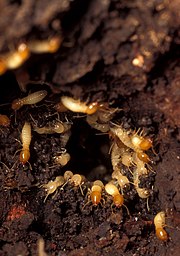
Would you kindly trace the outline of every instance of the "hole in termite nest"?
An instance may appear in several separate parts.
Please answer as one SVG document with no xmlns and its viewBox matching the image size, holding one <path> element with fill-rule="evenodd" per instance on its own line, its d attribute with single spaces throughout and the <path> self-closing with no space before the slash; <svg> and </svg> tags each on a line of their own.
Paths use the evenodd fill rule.
<svg viewBox="0 0 180 256">
<path fill-rule="evenodd" d="M 104 134 L 92 128 L 87 124 L 83 118 L 78 118 L 73 121 L 72 134 L 67 145 L 67 151 L 71 154 L 71 159 L 67 167 L 75 173 L 79 173 L 84 175 L 88 180 L 92 181 L 97 179 L 104 180 L 105 176 L 110 173 L 112 168 L 111 166 L 109 150 L 110 146 L 110 143 L 108 134 Z"/>
</svg>

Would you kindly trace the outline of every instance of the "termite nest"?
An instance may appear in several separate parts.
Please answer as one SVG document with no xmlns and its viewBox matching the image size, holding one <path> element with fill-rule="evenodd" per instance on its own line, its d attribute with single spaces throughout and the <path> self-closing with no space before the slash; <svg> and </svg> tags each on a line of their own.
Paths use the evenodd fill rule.
<svg viewBox="0 0 180 256">
<path fill-rule="evenodd" d="M 149 199 L 153 193 L 153 178 L 150 183 L 148 178 L 155 174 L 152 158 L 154 153 L 152 136 L 147 135 L 144 130 L 137 127 L 135 129 L 125 128 L 123 122 L 119 121 L 123 113 L 121 106 L 113 106 L 105 102 L 90 102 L 63 95 L 51 95 L 50 91 L 43 88 L 43 90 L 35 91 L 12 100 L 11 104 L 6 107 L 8 115 L 0 114 L 0 126 L 3 127 L 2 133 L 6 138 L 6 144 L 8 140 L 6 133 L 10 134 L 12 130 L 16 129 L 17 138 L 13 138 L 17 149 L 11 153 L 11 164 L 17 173 L 19 168 L 22 168 L 24 172 L 36 173 L 40 173 L 38 180 L 34 181 L 33 187 L 41 191 L 41 198 L 43 203 L 48 203 L 49 200 L 56 200 L 58 194 L 64 193 L 64 190 L 68 189 L 78 191 L 83 199 L 82 204 L 80 208 L 82 213 L 88 208 L 92 211 L 97 208 L 106 207 L 106 203 L 114 210 L 122 210 L 124 214 L 128 217 L 133 209 L 132 203 L 135 198 L 137 202 L 143 200 L 147 209 L 149 212 L 151 207 Z M 163 211 L 155 216 L 154 223 L 157 237 L 163 241 L 167 241 L 168 237 L 164 229 L 165 223 Z M 91 136 L 96 136 L 95 143 L 91 145 L 93 153 L 92 162 L 82 164 L 85 157 L 84 152 L 89 153 L 84 135 L 91 140 Z M 1 170 L 5 173 L 10 173 L 11 169 L 6 161 L 6 157 L 4 154 L 1 158 Z M 90 180 L 88 180 L 88 174 L 93 168 L 98 170 L 98 165 L 104 165 L 105 173 L 94 173 Z M 49 180 L 42 180 L 40 175 L 44 172 L 49 173 Z M 99 143 L 102 139 L 106 141 L 104 150 Z M 77 148 L 71 148 L 72 142 L 76 140 Z M 4 189 L 10 189 L 12 184 L 4 185 Z M 103 155 L 102 159 L 98 159 L 99 155 Z M 145 186 L 147 180 L 150 186 Z M 103 156 L 107 162 L 103 163 Z M 30 48 L 36 47 L 32 44 Z M 20 151 L 19 157 L 16 153 Z M 50 151 L 52 154 L 47 156 Z M 16 190 L 18 186 L 16 183 Z"/>
</svg>

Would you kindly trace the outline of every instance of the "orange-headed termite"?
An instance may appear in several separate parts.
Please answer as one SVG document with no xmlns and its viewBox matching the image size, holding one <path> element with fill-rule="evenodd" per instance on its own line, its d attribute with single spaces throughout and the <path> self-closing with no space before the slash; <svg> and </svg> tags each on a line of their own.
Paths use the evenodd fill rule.
<svg viewBox="0 0 180 256">
<path fill-rule="evenodd" d="M 29 150 L 31 139 L 31 125 L 27 122 L 26 121 L 22 129 L 21 137 L 22 145 L 22 149 L 20 153 L 20 161 L 23 165 L 24 164 L 29 161 L 30 155 L 30 148 Z"/>
</svg>

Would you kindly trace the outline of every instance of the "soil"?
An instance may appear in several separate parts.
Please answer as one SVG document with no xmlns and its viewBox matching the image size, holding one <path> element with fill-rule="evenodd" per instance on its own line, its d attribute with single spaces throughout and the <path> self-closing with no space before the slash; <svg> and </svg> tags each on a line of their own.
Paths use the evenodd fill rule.
<svg viewBox="0 0 180 256">
<path fill-rule="evenodd" d="M 179 31 L 180 19 L 178 11 L 179 1 L 153 0 L 145 1 L 93 0 L 89 1 L 75 0 L 30 1 L 26 0 L 4 1 L 0 3 L 1 10 L 0 23 L 0 49 L 1 55 L 21 42 L 35 38 L 43 39 L 57 34 L 64 38 L 60 49 L 54 54 L 32 55 L 26 63 L 16 70 L 8 71 L 0 77 L 1 90 L 0 105 L 0 113 L 8 116 L 12 122 L 9 127 L 0 126 L 0 256 L 31 255 L 45 255 L 37 253 L 37 240 L 44 238 L 46 255 L 74 256 L 97 255 L 121 255 L 126 256 L 153 255 L 180 255 L 180 171 L 179 167 L 180 157 L 180 98 Z M 104 201 L 96 207 L 91 204 L 87 195 L 92 181 L 99 179 L 106 183 L 110 180 L 112 171 L 109 151 L 111 144 L 108 134 L 103 134 L 89 126 L 84 115 L 70 112 L 57 113 L 54 106 L 64 94 L 90 102 L 108 102 L 110 106 L 121 109 L 114 117 L 112 121 L 132 130 L 143 129 L 153 140 L 153 150 L 147 151 L 152 161 L 151 166 L 153 170 L 149 172 L 148 177 L 142 177 L 140 185 L 151 190 L 147 208 L 147 200 L 138 197 L 132 184 L 129 190 L 124 192 L 125 204 L 129 209 L 130 215 L 124 206 L 119 209 L 112 206 L 112 200 L 103 193 Z M 25 121 L 30 122 L 32 127 L 37 126 L 42 127 L 57 119 L 66 122 L 72 122 L 72 132 L 66 147 L 71 156 L 70 162 L 64 167 L 54 166 L 54 157 L 61 153 L 66 137 L 55 133 L 51 135 L 39 134 L 33 131 L 30 149 L 31 156 L 28 164 L 23 165 L 19 162 L 20 136 Z M 44 203 L 46 192 L 42 186 L 62 174 L 67 170 L 85 175 L 86 181 L 82 186 L 84 196 L 79 188 L 68 183 L 63 189 L 58 188 L 57 193 L 50 195 Z M 48 96 L 41 102 L 35 105 L 27 105 L 15 112 L 11 108 L 11 102 L 15 99 L 20 98 L 40 89 L 48 90 Z M 169 237 L 168 241 L 162 242 L 156 237 L 153 222 L 154 216 L 160 211 L 166 211 L 166 228 Z M 132 180 L 130 172 L 128 177 Z"/>
</svg>

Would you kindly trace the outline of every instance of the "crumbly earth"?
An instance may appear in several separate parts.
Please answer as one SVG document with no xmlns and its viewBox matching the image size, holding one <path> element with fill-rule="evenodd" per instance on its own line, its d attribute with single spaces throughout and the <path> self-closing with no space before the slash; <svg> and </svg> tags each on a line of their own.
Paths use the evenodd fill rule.
<svg viewBox="0 0 180 256">
<path fill-rule="evenodd" d="M 0 51 L 3 53 L 18 43 L 33 38 L 46 38 L 55 34 L 63 35 L 64 41 L 56 54 L 34 55 L 19 69 L 7 73 L 0 77 L 1 90 L 0 103 L 0 113 L 8 116 L 12 122 L 9 128 L 0 126 L 0 256 L 37 255 L 37 242 L 42 237 L 45 242 L 45 250 L 48 255 L 74 256 L 97 255 L 131 256 L 148 255 L 158 256 L 179 255 L 180 249 L 180 173 L 179 169 L 180 155 L 180 78 L 178 29 L 180 22 L 178 14 L 178 1 L 149 0 L 145 5 L 144 0 L 96 0 L 86 1 L 80 0 L 24 1 L 3 1 L 0 4 L 2 14 L 0 18 Z M 151 166 L 153 170 L 148 176 L 141 179 L 141 186 L 151 189 L 151 194 L 148 202 L 150 209 L 147 209 L 147 201 L 138 197 L 132 183 L 128 191 L 124 191 L 125 203 L 129 210 L 130 216 L 125 207 L 118 209 L 112 206 L 112 199 L 103 194 L 104 202 L 93 208 L 88 198 L 88 190 L 93 180 L 100 179 L 105 183 L 110 180 L 112 171 L 109 152 L 111 144 L 108 134 L 100 135 L 99 131 L 93 129 L 87 124 L 85 115 L 66 113 L 57 114 L 54 106 L 59 100 L 61 95 L 68 95 L 86 101 L 108 102 L 110 106 L 122 109 L 113 117 L 113 122 L 120 123 L 127 129 L 136 130 L 141 127 L 152 138 L 155 154 L 151 149 L 148 153 L 153 162 Z M 25 121 L 30 122 L 32 126 L 42 127 L 57 119 L 72 122 L 72 133 L 66 147 L 71 156 L 70 162 L 64 167 L 54 166 L 54 157 L 62 151 L 64 136 L 59 134 L 41 135 L 32 130 L 31 153 L 30 164 L 23 165 L 19 162 L 20 136 Z M 75 173 L 81 173 L 87 178 L 82 187 L 83 191 L 68 184 L 62 189 L 58 189 L 56 194 L 50 195 L 44 203 L 46 192 L 42 185 L 62 174 L 67 170 L 71 170 Z M 16 112 L 11 109 L 10 103 L 15 99 L 41 89 L 48 90 L 48 96 L 41 102 L 36 105 L 25 106 Z M 167 242 L 161 242 L 156 238 L 153 220 L 156 213 L 162 210 L 166 212 L 167 231 L 169 238 Z M 142 62 L 137 65 L 135 61 L 140 55 Z M 131 174 L 125 170 L 131 180 Z"/>
</svg>

